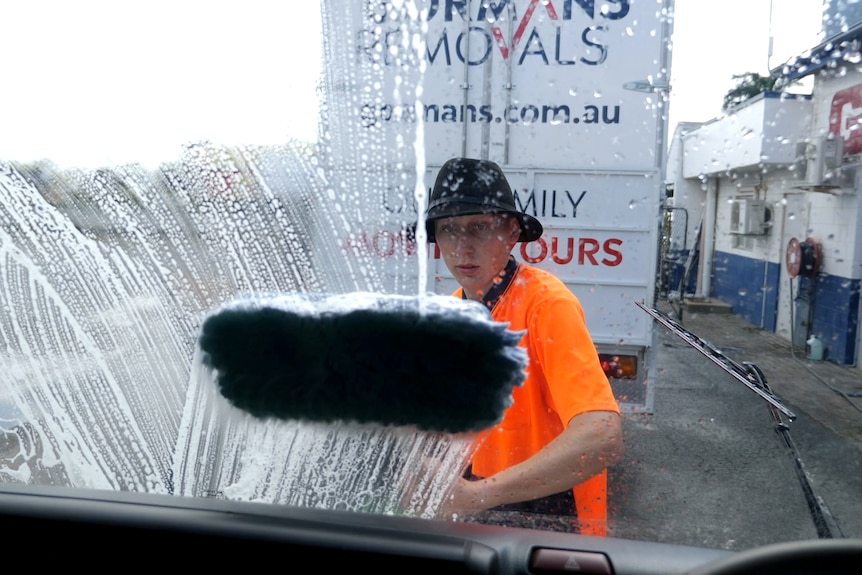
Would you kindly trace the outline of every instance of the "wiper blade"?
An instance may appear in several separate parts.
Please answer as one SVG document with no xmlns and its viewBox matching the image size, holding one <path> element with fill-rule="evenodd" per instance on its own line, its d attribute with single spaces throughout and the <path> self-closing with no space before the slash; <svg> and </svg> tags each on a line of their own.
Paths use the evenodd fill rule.
<svg viewBox="0 0 862 575">
<path fill-rule="evenodd" d="M 762 371 L 754 363 L 748 362 L 738 363 L 726 356 L 710 344 L 684 328 L 677 322 L 660 311 L 646 306 L 639 302 L 634 302 L 656 320 L 691 346 L 699 351 L 714 363 L 767 401 L 776 432 L 792 459 L 797 477 L 801 487 L 812 519 L 819 538 L 826 539 L 844 536 L 837 522 L 823 499 L 817 494 L 806 472 L 800 455 L 790 435 L 789 427 L 781 418 L 782 413 L 792 422 L 797 416 L 782 404 L 780 400 L 773 394 Z"/>
<path fill-rule="evenodd" d="M 797 416 L 788 408 L 767 388 L 760 384 L 760 380 L 752 369 L 753 364 L 742 365 L 729 358 L 710 344 L 684 328 L 677 322 L 659 310 L 647 306 L 640 302 L 634 302 L 658 322 L 702 354 L 737 380 L 745 385 L 775 408 L 782 412 L 791 421 L 795 420 Z"/>
<path fill-rule="evenodd" d="M 784 423 L 779 412 L 774 406 L 770 404 L 769 409 L 774 422 L 774 428 L 782 443 L 786 447 L 793 462 L 795 471 L 806 501 L 812 519 L 819 538 L 828 539 L 845 536 L 824 500 L 816 493 L 806 471 L 799 452 L 795 445 L 790 434 L 789 426 Z M 749 368 L 751 374 L 763 388 L 769 391 L 769 387 L 764 374 L 756 365 L 747 362 L 743 365 Z"/>
</svg>

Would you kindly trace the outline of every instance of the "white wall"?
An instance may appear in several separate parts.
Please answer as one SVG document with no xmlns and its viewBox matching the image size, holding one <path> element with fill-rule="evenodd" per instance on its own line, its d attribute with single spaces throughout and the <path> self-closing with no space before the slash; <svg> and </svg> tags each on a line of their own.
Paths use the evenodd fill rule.
<svg viewBox="0 0 862 575">
<path fill-rule="evenodd" d="M 793 163 L 796 157 L 796 142 L 808 136 L 811 119 L 811 101 L 803 99 L 787 99 L 760 95 L 725 116 L 705 124 L 700 128 L 682 137 L 684 143 L 685 155 L 682 173 L 685 178 L 697 177 L 703 174 L 718 174 L 731 170 L 748 170 L 763 165 Z"/>
</svg>

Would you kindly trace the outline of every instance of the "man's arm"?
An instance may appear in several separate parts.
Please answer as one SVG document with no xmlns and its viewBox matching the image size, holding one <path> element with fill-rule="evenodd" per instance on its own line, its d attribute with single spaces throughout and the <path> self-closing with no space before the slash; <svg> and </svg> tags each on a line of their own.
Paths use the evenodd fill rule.
<svg viewBox="0 0 862 575">
<path fill-rule="evenodd" d="M 621 420 L 617 412 L 585 412 L 572 418 L 565 430 L 544 448 L 529 459 L 488 478 L 476 481 L 459 478 L 453 487 L 448 500 L 443 505 L 443 513 L 473 513 L 503 504 L 526 501 L 565 491 L 600 473 L 603 469 L 620 461 L 623 453 Z"/>
</svg>

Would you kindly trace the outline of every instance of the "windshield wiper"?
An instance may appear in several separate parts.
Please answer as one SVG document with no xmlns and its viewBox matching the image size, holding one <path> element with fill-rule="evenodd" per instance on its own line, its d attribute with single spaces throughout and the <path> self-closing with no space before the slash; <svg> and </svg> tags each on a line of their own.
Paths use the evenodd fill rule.
<svg viewBox="0 0 862 575">
<path fill-rule="evenodd" d="M 782 420 L 781 415 L 775 407 L 770 405 L 770 410 L 774 423 L 774 428 L 780 439 L 787 449 L 794 463 L 794 469 L 802 489 L 819 538 L 826 539 L 844 536 L 827 505 L 815 492 L 806 472 L 798 451 L 791 437 L 789 426 Z M 765 375 L 756 365 L 747 362 L 743 364 L 749 368 L 752 375 L 765 390 L 769 390 Z"/>
<path fill-rule="evenodd" d="M 669 330 L 705 356 L 737 380 L 745 385 L 766 401 L 772 406 L 780 411 L 791 421 L 796 420 L 796 415 L 788 408 L 767 387 L 760 385 L 758 380 L 752 373 L 749 368 L 729 358 L 709 343 L 687 330 L 674 320 L 665 314 L 640 302 L 635 302 L 638 306 Z"/>
<path fill-rule="evenodd" d="M 767 383 L 765 375 L 754 363 L 748 362 L 739 363 L 729 358 L 707 342 L 686 329 L 677 322 L 659 310 L 648 307 L 640 302 L 634 302 L 643 310 L 665 327 L 768 402 L 776 433 L 787 449 L 794 463 L 794 468 L 819 538 L 823 539 L 840 538 L 844 535 L 823 499 L 816 494 L 806 472 L 798 451 L 790 435 L 789 426 L 782 417 L 782 413 L 791 421 L 796 420 L 796 415 L 784 405 L 773 393 Z"/>
</svg>

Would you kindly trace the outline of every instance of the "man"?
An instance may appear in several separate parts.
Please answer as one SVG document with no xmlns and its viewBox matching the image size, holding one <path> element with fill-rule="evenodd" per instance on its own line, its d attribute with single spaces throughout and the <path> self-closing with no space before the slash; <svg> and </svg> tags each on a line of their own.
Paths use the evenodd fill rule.
<svg viewBox="0 0 862 575">
<path fill-rule="evenodd" d="M 461 478 L 454 487 L 445 511 L 456 513 L 471 513 L 497 507 L 577 515 L 582 534 L 606 535 L 606 468 L 622 456 L 622 435 L 619 411 L 587 329 L 580 303 L 564 284 L 547 272 L 516 263 L 510 252 L 518 242 L 530 242 L 542 236 L 541 222 L 517 210 L 511 189 L 499 165 L 489 161 L 458 158 L 448 161 L 439 172 L 427 209 L 428 240 L 437 243 L 447 267 L 461 286 L 455 295 L 485 303 L 496 321 L 509 323 L 512 331 L 527 330 L 521 345 L 528 350 L 529 362 L 525 384 L 514 391 L 514 401 L 499 426 L 483 435 L 472 463 L 470 480 Z"/>
</svg>

